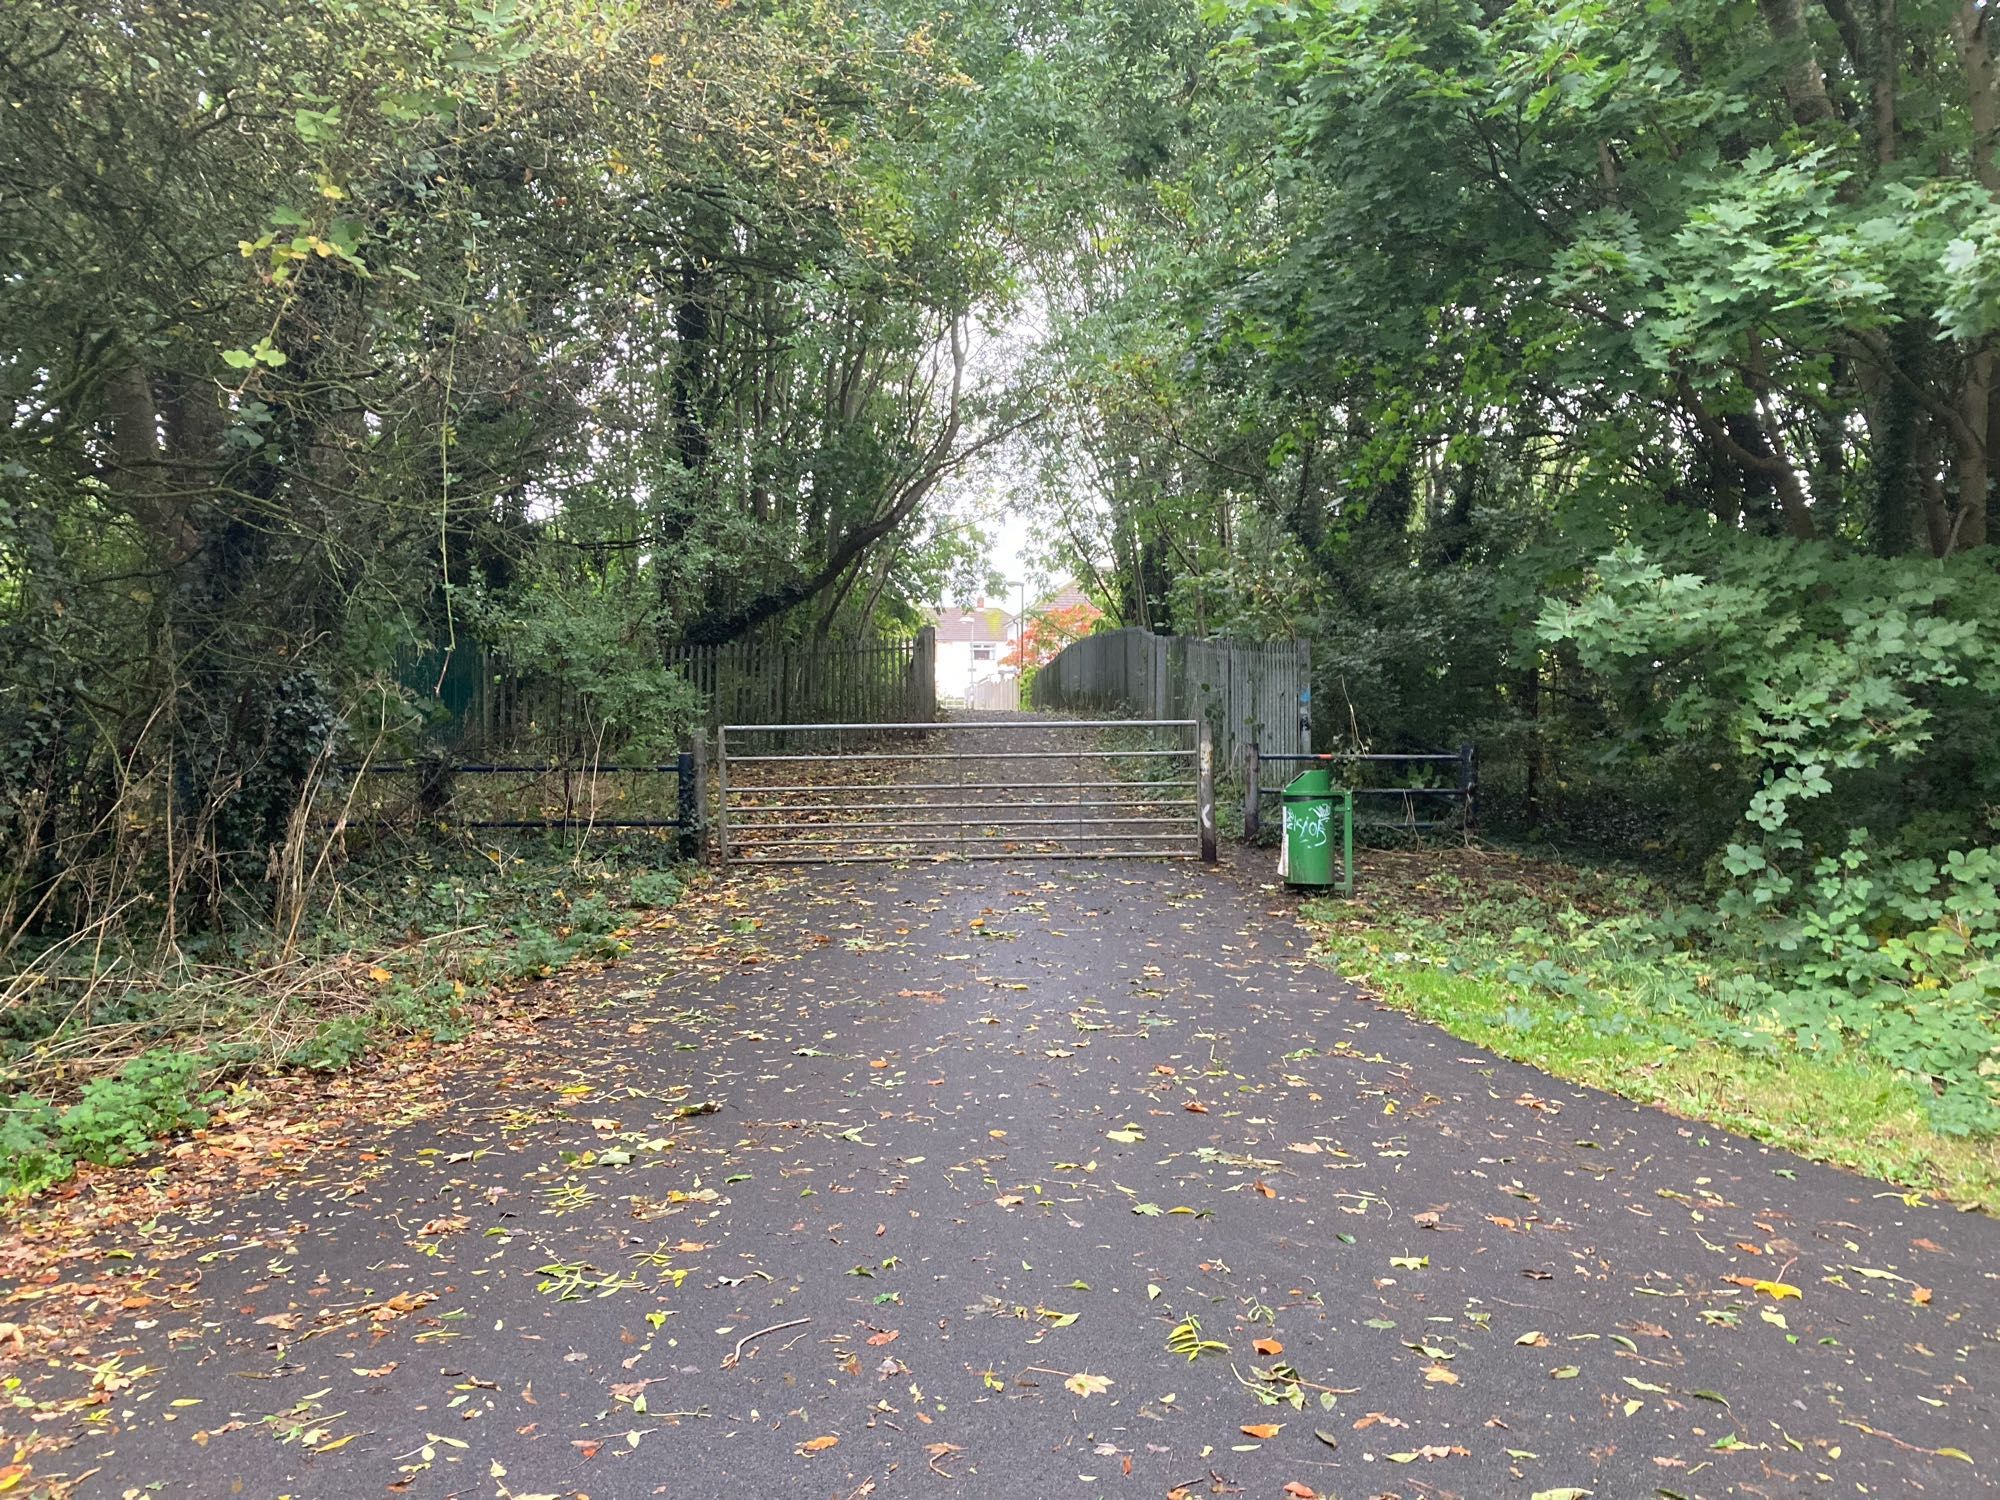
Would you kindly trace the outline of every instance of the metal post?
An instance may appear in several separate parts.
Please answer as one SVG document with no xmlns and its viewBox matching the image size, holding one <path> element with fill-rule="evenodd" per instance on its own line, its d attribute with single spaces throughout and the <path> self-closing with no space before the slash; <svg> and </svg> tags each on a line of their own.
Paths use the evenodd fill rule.
<svg viewBox="0 0 2000 1500">
<path fill-rule="evenodd" d="M 1259 747 L 1254 738 L 1245 746 L 1244 769 L 1243 833 L 1246 841 L 1255 842 L 1261 831 L 1261 811 Z"/>
<path fill-rule="evenodd" d="M 1202 862 L 1213 864 L 1218 859 L 1218 842 L 1215 816 L 1212 731 L 1205 716 L 1197 723 L 1197 796 Z"/>
<path fill-rule="evenodd" d="M 676 757 L 676 821 L 679 832 L 677 842 L 678 852 L 685 856 L 697 848 L 700 836 L 700 823 L 698 811 L 699 786 L 695 755 L 690 751 L 680 751 Z"/>
<path fill-rule="evenodd" d="M 694 828 L 700 840 L 705 842 L 711 819 L 710 796 L 708 782 L 708 744 L 706 727 L 696 728 L 692 742 L 693 806 Z"/>
<path fill-rule="evenodd" d="M 1353 852 L 1353 789 L 1343 789 L 1342 797 L 1343 831 L 1343 867 L 1342 891 L 1343 897 L 1352 898 L 1354 889 Z"/>
<path fill-rule="evenodd" d="M 730 859 L 728 760 L 726 744 L 727 727 L 717 728 L 718 794 L 717 822 L 719 859 L 722 864 L 727 865 Z"/>
<path fill-rule="evenodd" d="M 1468 834 L 1476 828 L 1476 813 L 1477 780 L 1474 745 L 1465 742 L 1459 749 L 1459 791 L 1461 803 L 1463 828 Z"/>
</svg>

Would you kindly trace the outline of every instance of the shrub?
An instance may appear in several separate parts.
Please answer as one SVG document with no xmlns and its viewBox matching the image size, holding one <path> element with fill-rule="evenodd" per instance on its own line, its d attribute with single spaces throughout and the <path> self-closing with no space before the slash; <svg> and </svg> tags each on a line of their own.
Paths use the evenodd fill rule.
<svg viewBox="0 0 2000 1500">
<path fill-rule="evenodd" d="M 629 896 L 634 905 L 643 908 L 667 908 L 676 903 L 684 889 L 683 883 L 674 872 L 665 870 L 643 872 L 630 881 Z"/>
<path fill-rule="evenodd" d="M 195 1094 L 195 1084 L 203 1066 L 199 1056 L 156 1048 L 132 1059 L 113 1077 L 98 1079 L 86 1085 L 77 1103 L 63 1112 L 58 1123 L 62 1149 L 73 1159 L 112 1166 L 139 1156 L 157 1139 L 181 1129 L 207 1124 L 207 1107 L 219 1096 L 212 1092 Z"/>
</svg>

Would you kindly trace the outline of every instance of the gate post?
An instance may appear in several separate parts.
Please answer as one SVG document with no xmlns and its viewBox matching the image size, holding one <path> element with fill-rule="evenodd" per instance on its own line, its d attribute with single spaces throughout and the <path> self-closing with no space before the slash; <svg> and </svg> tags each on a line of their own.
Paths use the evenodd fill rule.
<svg viewBox="0 0 2000 1500">
<path fill-rule="evenodd" d="M 1461 803 L 1463 831 L 1469 833 L 1477 828 L 1477 777 L 1474 745 L 1470 743 L 1463 743 L 1459 750 L 1459 792 Z"/>
<path fill-rule="evenodd" d="M 684 856 L 697 847 L 701 836 L 698 806 L 700 793 L 697 781 L 697 757 L 694 752 L 685 750 L 677 753 L 675 765 L 677 794 L 676 803 L 676 819 L 678 826 L 677 846 Z"/>
<path fill-rule="evenodd" d="M 1244 758 L 1244 772 L 1245 784 L 1243 810 L 1243 831 L 1246 842 L 1254 842 L 1261 832 L 1261 799 L 1259 789 L 1260 768 L 1259 745 L 1253 738 L 1246 744 Z"/>
<path fill-rule="evenodd" d="M 718 726 L 717 734 L 718 788 L 717 820 L 719 860 L 725 867 L 729 860 L 729 831 L 728 814 L 729 806 L 728 761 L 726 743 L 726 726 Z"/>
<path fill-rule="evenodd" d="M 1214 864 L 1218 858 L 1218 845 L 1214 798 L 1213 751 L 1212 733 L 1207 718 L 1197 720 L 1197 791 L 1201 852 L 1200 857 L 1204 863 Z"/>
</svg>

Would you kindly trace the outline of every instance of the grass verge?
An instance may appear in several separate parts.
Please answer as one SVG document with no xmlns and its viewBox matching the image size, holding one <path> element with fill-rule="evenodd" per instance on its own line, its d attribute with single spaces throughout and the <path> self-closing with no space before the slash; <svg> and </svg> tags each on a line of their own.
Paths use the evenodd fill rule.
<svg viewBox="0 0 2000 1500">
<path fill-rule="evenodd" d="M 1943 1197 L 1968 1208 L 2000 1205 L 2000 1150 L 1991 1138 L 1947 1136 L 1932 1128 L 1918 1084 L 1882 1064 L 1844 1049 L 1807 1050 L 1764 1017 L 1730 1014 L 1713 994 L 1719 987 L 1704 955 L 1649 926 L 1648 914 L 1665 905 L 1661 889 L 1640 877 L 1477 849 L 1362 852 L 1355 899 L 1311 901 L 1304 912 L 1330 961 L 1372 996 L 1492 1051 L 1558 1076 L 1727 1128 L 1811 1158 Z"/>
</svg>

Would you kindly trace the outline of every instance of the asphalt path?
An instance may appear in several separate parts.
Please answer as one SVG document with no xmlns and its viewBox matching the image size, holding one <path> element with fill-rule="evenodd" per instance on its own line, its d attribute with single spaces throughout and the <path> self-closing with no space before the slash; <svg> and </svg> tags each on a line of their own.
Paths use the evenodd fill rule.
<svg viewBox="0 0 2000 1500">
<path fill-rule="evenodd" d="M 1255 869 L 1144 861 L 948 863 L 743 873 L 720 882 L 663 932 L 455 1072 L 416 1124 L 369 1124 L 201 1217 L 130 1233 L 100 1272 L 150 1289 L 62 1358 L 16 1367 L 15 1408 L 51 1410 L 94 1367 L 104 1399 L 61 1418 L 70 1447 L 35 1464 L 85 1495 L 611 1497 L 1385 1497 L 1971 1495 L 1993 1492 L 2000 1228 L 1692 1122 L 1555 1082 L 1355 996 L 1322 964 L 1260 859 Z"/>
</svg>

